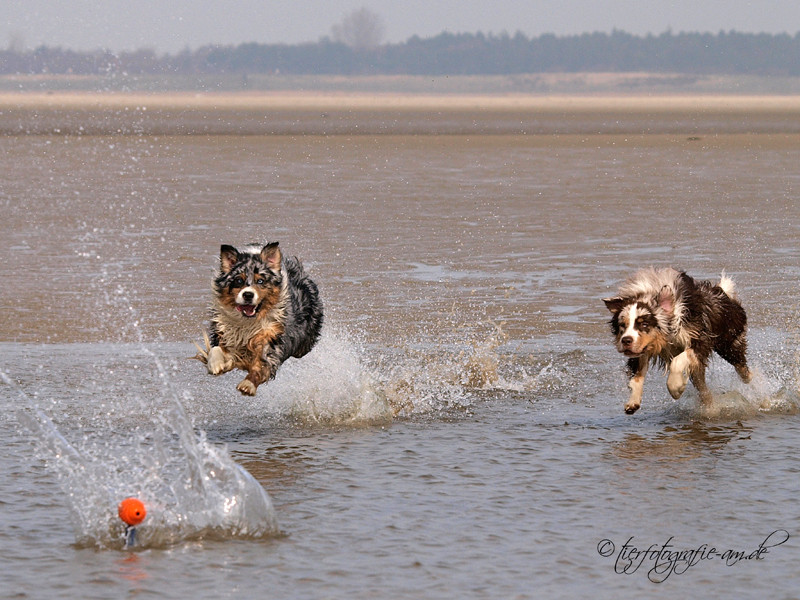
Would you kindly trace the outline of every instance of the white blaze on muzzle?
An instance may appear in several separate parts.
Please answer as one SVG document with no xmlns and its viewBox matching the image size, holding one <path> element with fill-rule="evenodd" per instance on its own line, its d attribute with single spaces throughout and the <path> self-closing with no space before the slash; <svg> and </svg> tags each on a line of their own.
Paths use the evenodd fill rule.
<svg viewBox="0 0 800 600">
<path fill-rule="evenodd" d="M 627 312 L 628 321 L 626 329 L 620 334 L 619 341 L 620 346 L 624 348 L 632 348 L 636 346 L 639 338 L 639 333 L 635 328 L 636 320 L 638 316 L 638 307 L 634 304 L 632 304 L 623 310 L 623 313 Z M 630 338 L 630 343 L 622 343 L 625 338 Z"/>
<path fill-rule="evenodd" d="M 257 289 L 251 286 L 247 286 L 238 292 L 236 299 L 236 307 L 245 317 L 251 317 L 255 315 L 260 299 Z"/>
</svg>

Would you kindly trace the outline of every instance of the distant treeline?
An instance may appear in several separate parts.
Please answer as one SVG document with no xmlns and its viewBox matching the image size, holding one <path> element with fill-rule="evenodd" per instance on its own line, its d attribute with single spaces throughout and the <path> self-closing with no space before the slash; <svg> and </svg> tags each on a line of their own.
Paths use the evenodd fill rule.
<svg viewBox="0 0 800 600">
<path fill-rule="evenodd" d="M 531 38 L 521 33 L 515 35 L 471 33 L 458 34 L 444 33 L 425 39 L 415 36 L 402 43 L 384 45 L 369 49 L 360 49 L 326 39 L 297 45 L 248 43 L 235 46 L 208 46 L 171 55 L 159 55 L 149 50 L 130 52 L 79 52 L 57 48 L 41 47 L 31 51 L 0 50 L 0 74 L 74 74 L 97 75 L 125 72 L 129 74 L 255 74 L 278 73 L 297 75 L 498 75 L 557 72 L 630 72 L 634 71 L 706 74 L 800 76 L 800 34 L 756 34 L 732 32 L 706 33 L 665 33 L 658 35 L 637 36 L 619 31 L 568 36 L 543 35 Z"/>
</svg>

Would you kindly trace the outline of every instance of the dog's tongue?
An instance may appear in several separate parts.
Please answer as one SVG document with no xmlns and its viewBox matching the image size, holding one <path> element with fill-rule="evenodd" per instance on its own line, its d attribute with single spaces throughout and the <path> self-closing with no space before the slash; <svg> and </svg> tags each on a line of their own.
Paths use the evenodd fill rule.
<svg viewBox="0 0 800 600">
<path fill-rule="evenodd" d="M 256 309 L 256 305 L 237 305 L 237 309 L 246 316 L 251 317 L 255 315 Z"/>
</svg>

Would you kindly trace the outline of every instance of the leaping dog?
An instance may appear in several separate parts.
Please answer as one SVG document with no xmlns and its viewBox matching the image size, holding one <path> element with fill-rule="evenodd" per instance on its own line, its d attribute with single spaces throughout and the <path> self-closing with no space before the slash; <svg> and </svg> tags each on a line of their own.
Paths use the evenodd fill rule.
<svg viewBox="0 0 800 600">
<path fill-rule="evenodd" d="M 219 267 L 213 282 L 213 300 L 208 334 L 204 334 L 205 348 L 198 347 L 199 353 L 194 357 L 205 364 L 210 374 L 217 375 L 236 369 L 247 370 L 247 376 L 236 387 L 243 395 L 254 396 L 259 385 L 275 377 L 278 367 L 289 357 L 301 358 L 311 350 L 319 338 L 323 319 L 323 311 L 316 284 L 307 276 L 300 261 L 293 257 L 283 258 L 278 242 L 264 245 L 252 244 L 241 250 L 229 245 L 221 245 Z"/>
<path fill-rule="evenodd" d="M 746 314 L 737 298 L 734 282 L 723 274 L 718 285 L 708 281 L 697 281 L 685 273 L 671 268 L 640 270 L 621 286 L 617 296 L 603 299 L 612 316 L 610 323 L 617 350 L 628 358 L 630 397 L 623 408 L 630 415 L 640 409 L 645 376 L 650 362 L 660 362 L 668 371 L 667 388 L 674 399 L 680 398 L 690 378 L 699 394 L 701 402 L 708 404 L 713 399 L 705 380 L 706 367 L 713 350 L 732 365 L 743 382 L 749 383 L 752 376 L 746 360 Z"/>
</svg>

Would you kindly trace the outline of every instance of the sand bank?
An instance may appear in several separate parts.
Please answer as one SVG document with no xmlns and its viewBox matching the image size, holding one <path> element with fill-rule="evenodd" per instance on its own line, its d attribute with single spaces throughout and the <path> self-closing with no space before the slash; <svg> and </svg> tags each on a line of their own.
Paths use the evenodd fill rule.
<svg viewBox="0 0 800 600">
<path fill-rule="evenodd" d="M 0 134 L 236 134 L 261 134 L 569 134 L 616 133 L 635 134 L 658 133 L 695 134 L 726 133 L 800 133 L 800 96 L 712 95 L 598 96 L 484 95 L 365 94 L 304 92 L 174 93 L 151 93 L 48 92 L 44 93 L 0 93 Z"/>
</svg>

